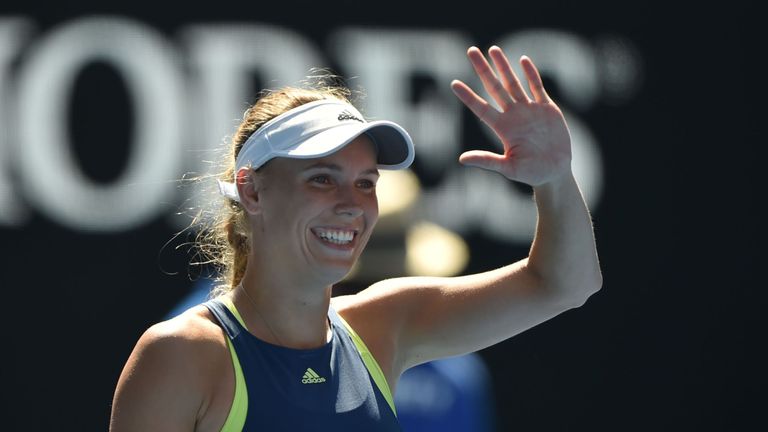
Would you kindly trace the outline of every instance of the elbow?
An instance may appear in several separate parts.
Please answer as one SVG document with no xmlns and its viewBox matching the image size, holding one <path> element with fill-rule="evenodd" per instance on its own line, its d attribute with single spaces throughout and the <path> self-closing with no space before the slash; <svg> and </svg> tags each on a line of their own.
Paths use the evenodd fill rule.
<svg viewBox="0 0 768 432">
<path fill-rule="evenodd" d="M 602 273 L 598 268 L 587 277 L 585 277 L 583 284 L 584 288 L 587 293 L 587 297 L 592 295 L 599 291 L 602 287 L 603 283 L 603 278 Z"/>
<path fill-rule="evenodd" d="M 540 288 L 543 288 L 541 292 L 546 293 L 547 297 L 558 305 L 559 308 L 570 309 L 583 306 L 591 296 L 598 292 L 602 288 L 603 282 L 602 274 L 599 268 L 593 269 L 567 272 L 563 272 L 546 277 L 539 273 L 532 273 L 537 276 Z"/>
<path fill-rule="evenodd" d="M 602 288 L 603 280 L 601 272 L 597 272 L 596 274 L 584 279 L 579 285 L 578 289 L 574 290 L 577 294 L 572 297 L 571 308 L 577 308 L 583 306 L 591 296 L 597 293 Z"/>
<path fill-rule="evenodd" d="M 567 280 L 563 280 L 556 284 L 556 288 L 549 291 L 554 293 L 552 297 L 556 299 L 557 304 L 565 310 L 577 308 L 584 306 L 590 297 L 596 293 L 601 289 L 603 281 L 601 274 L 598 272 L 591 275 L 585 275 L 578 279 L 571 278 Z"/>
</svg>

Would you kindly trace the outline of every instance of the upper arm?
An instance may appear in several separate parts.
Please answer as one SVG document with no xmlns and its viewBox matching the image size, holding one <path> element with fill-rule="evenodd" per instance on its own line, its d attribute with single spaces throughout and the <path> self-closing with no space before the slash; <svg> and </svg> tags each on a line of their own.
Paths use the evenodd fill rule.
<svg viewBox="0 0 768 432">
<path fill-rule="evenodd" d="M 412 366 L 435 359 L 477 351 L 509 338 L 557 315 L 575 305 L 548 291 L 538 276 L 527 268 L 527 259 L 493 271 L 464 276 L 444 278 L 432 277 L 410 277 L 384 280 L 355 295 L 352 317 L 356 326 L 363 326 L 362 332 L 370 332 L 370 338 L 391 341 L 390 348 L 384 350 L 384 355 L 390 357 L 394 376 Z"/>
<path fill-rule="evenodd" d="M 141 336 L 124 367 L 116 388 L 113 402 L 110 431 L 194 431 L 198 413 L 205 399 L 205 383 L 196 370 L 201 359 L 199 343 L 193 335 L 171 323 L 166 322 L 154 325 Z"/>
</svg>

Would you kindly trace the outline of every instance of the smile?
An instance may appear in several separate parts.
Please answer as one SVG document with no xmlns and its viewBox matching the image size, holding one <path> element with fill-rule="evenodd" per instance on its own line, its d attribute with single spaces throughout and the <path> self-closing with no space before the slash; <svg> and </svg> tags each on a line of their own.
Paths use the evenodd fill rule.
<svg viewBox="0 0 768 432">
<path fill-rule="evenodd" d="M 346 245 L 352 242 L 357 234 L 357 230 L 330 229 L 322 228 L 316 228 L 311 231 L 319 238 L 325 242 L 337 245 Z"/>
</svg>

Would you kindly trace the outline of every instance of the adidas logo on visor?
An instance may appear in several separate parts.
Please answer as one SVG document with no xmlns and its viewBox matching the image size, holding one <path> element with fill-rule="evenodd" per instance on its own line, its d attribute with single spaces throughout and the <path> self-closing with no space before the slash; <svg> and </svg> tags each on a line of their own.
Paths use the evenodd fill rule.
<svg viewBox="0 0 768 432">
<path fill-rule="evenodd" d="M 361 119 L 359 118 L 349 111 L 347 110 L 343 110 L 339 115 L 337 119 L 340 121 L 347 120 L 355 120 L 362 123 L 366 123 Z"/>
</svg>

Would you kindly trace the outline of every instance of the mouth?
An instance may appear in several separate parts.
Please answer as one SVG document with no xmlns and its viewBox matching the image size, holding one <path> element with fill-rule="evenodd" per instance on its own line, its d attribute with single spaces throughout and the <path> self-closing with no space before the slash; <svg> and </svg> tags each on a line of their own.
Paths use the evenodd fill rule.
<svg viewBox="0 0 768 432">
<path fill-rule="evenodd" d="M 329 246 L 339 249 L 351 249 L 353 246 L 358 235 L 358 230 L 343 228 L 314 228 L 310 230 L 320 241 Z"/>
</svg>

